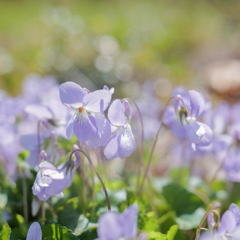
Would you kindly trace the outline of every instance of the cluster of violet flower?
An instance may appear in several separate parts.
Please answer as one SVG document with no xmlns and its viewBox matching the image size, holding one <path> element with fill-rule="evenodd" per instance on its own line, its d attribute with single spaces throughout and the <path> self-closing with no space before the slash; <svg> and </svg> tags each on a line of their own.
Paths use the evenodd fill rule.
<svg viewBox="0 0 240 240">
<path fill-rule="evenodd" d="M 81 160 L 79 152 L 83 144 L 94 149 L 102 147 L 104 155 L 109 161 L 118 158 L 123 159 L 129 157 L 135 149 L 135 139 L 130 122 L 131 116 L 130 105 L 127 99 L 116 99 L 111 102 L 114 89 L 110 89 L 106 86 L 101 89 L 92 92 L 73 82 L 65 82 L 59 86 L 55 80 L 51 78 L 40 79 L 37 75 L 30 79 L 26 79 L 23 85 L 23 94 L 14 99 L 1 92 L 0 105 L 1 116 L 0 121 L 0 141 L 1 161 L 12 179 L 20 177 L 16 174 L 16 160 L 18 155 L 24 149 L 30 151 L 26 161 L 37 173 L 32 189 L 33 193 L 41 201 L 46 201 L 52 196 L 63 197 L 63 190 L 71 185 L 75 172 L 79 165 Z M 174 91 L 170 100 L 173 104 L 168 106 L 163 114 L 163 123 L 170 128 L 172 133 L 180 141 L 176 144 L 181 152 L 178 156 L 187 155 L 192 159 L 197 154 L 213 154 L 219 162 L 223 162 L 223 167 L 230 181 L 239 181 L 240 161 L 239 157 L 240 119 L 239 114 L 240 103 L 231 107 L 225 102 L 221 102 L 216 108 L 212 110 L 211 101 L 205 99 L 202 94 L 194 90 L 187 91 L 182 87 L 178 87 Z M 100 217 L 98 228 L 98 239 L 134 239 L 137 235 L 137 225 L 138 205 L 131 205 L 121 214 L 109 211 Z M 237 217 L 240 211 L 235 209 L 235 205 L 231 205 L 230 210 L 225 213 L 222 218 L 222 225 L 210 233 L 217 239 L 224 239 L 231 233 L 238 234 L 238 222 Z M 75 160 L 69 159 L 65 162 L 57 166 L 63 150 L 58 145 L 59 138 L 71 139 L 74 133 L 79 143 L 73 145 Z M 138 100 L 141 110 L 146 112 L 143 116 L 144 122 L 148 121 L 151 110 L 145 103 Z M 155 115 L 154 120 L 150 125 L 147 137 L 152 138 L 153 129 L 159 124 L 163 125 Z M 30 228 L 28 239 L 33 239 L 30 229 L 39 229 L 38 223 L 34 223 Z M 155 102 L 152 106 L 161 106 L 161 102 L 151 96 L 151 101 Z M 215 225 L 212 221 L 209 226 Z M 227 225 L 230 220 L 232 225 Z"/>
</svg>

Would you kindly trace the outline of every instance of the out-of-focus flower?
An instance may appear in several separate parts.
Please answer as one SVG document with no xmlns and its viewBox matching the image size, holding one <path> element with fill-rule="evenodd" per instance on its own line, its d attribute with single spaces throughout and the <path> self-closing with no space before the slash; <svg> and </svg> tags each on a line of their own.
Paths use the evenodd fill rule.
<svg viewBox="0 0 240 240">
<path fill-rule="evenodd" d="M 214 136 L 218 136 L 221 134 L 223 134 L 226 129 L 228 124 L 229 124 L 231 117 L 231 110 L 230 106 L 227 102 L 223 101 L 222 101 L 213 109 L 210 110 L 203 114 L 203 121 L 212 129 Z"/>
<path fill-rule="evenodd" d="M 240 143 L 239 145 L 240 137 L 240 125 L 239 123 L 237 124 L 233 124 L 233 125 L 229 127 L 229 134 L 223 134 L 219 136 L 214 140 L 213 144 L 213 148 L 216 159 L 220 162 L 223 162 L 223 168 L 226 173 L 229 180 L 233 182 L 240 182 Z"/>
<path fill-rule="evenodd" d="M 64 105 L 75 110 L 70 120 L 69 120 L 66 132 L 67 137 L 70 139 L 73 133 L 74 132 L 80 142 L 85 142 L 89 140 L 96 141 L 102 140 L 105 141 L 105 137 L 109 134 L 107 125 L 109 125 L 108 120 L 104 121 L 106 125 L 106 130 L 99 134 L 98 133 L 99 126 L 98 128 L 97 120 L 101 124 L 102 119 L 102 115 L 97 115 L 99 118 L 90 115 L 91 113 L 96 114 L 103 113 L 107 108 L 111 100 L 111 94 L 109 90 L 99 90 L 89 93 L 76 83 L 72 82 L 67 82 L 60 85 L 60 99 Z"/>
<path fill-rule="evenodd" d="M 35 133 L 23 135 L 20 136 L 19 141 L 21 146 L 31 152 L 26 160 L 26 162 L 32 167 L 36 169 L 34 170 L 38 170 L 38 165 L 41 160 L 39 156 L 40 152 L 43 148 L 43 146 L 42 146 L 46 138 L 49 137 L 49 132 L 44 132 L 44 134 L 38 135 L 38 133 Z M 49 156 L 50 157 L 51 157 L 50 153 Z"/>
<path fill-rule="evenodd" d="M 106 159 L 112 160 L 118 157 L 122 159 L 131 155 L 134 149 L 135 145 L 135 140 L 132 132 L 131 127 L 127 120 L 127 115 L 128 117 L 130 106 L 129 108 L 129 104 L 126 100 L 122 105 L 121 100 L 117 99 L 113 101 L 113 102 L 109 108 L 108 113 L 108 118 L 111 123 L 115 128 L 116 130 L 114 134 L 108 141 L 104 149 L 104 155 L 108 158 Z"/>
<path fill-rule="evenodd" d="M 137 223 L 138 209 L 138 205 L 136 204 L 132 204 L 134 205 L 131 205 L 121 214 L 112 211 L 108 212 L 105 213 L 100 216 L 98 223 L 98 227 L 97 231 L 98 235 L 98 240 L 110 240 L 123 239 L 127 240 L 134 239 L 137 235 Z"/>
</svg>

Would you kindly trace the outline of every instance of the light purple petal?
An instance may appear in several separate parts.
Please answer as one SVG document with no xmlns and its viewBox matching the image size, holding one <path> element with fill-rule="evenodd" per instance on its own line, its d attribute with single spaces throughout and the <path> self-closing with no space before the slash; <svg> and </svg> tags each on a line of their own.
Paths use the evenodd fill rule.
<svg viewBox="0 0 240 240">
<path fill-rule="evenodd" d="M 47 187 L 52 183 L 52 179 L 51 178 L 46 176 L 41 176 L 43 177 L 39 177 L 38 180 L 38 185 L 41 187 Z"/>
<path fill-rule="evenodd" d="M 44 161 L 45 162 L 41 162 L 39 165 L 40 168 L 42 168 L 56 170 L 56 167 L 52 164 L 50 162 Z"/>
<path fill-rule="evenodd" d="M 108 118 L 112 125 L 113 124 L 115 126 L 124 126 L 126 122 L 126 116 L 125 118 L 124 108 L 120 100 L 119 99 L 115 99 L 109 108 L 108 113 Z"/>
<path fill-rule="evenodd" d="M 108 212 L 101 215 L 98 222 L 98 230 L 97 228 L 98 237 L 107 240 L 113 240 L 120 239 L 122 236 L 123 238 L 123 232 L 121 215 L 119 213 L 115 212 Z"/>
<path fill-rule="evenodd" d="M 191 90 L 187 93 L 189 94 L 190 104 L 191 112 L 191 116 L 196 118 L 201 114 L 204 109 L 204 104 L 205 102 L 203 96 L 201 94 L 194 90 Z"/>
<path fill-rule="evenodd" d="M 236 220 L 236 224 L 239 225 L 240 225 L 240 210 L 239 206 L 234 203 L 232 203 L 229 208 L 229 209 L 233 214 Z"/>
<path fill-rule="evenodd" d="M 26 158 L 26 162 L 32 167 L 37 169 L 36 170 L 38 169 L 38 165 L 40 161 L 41 161 L 39 157 L 39 153 L 38 149 L 37 149 L 30 151 L 30 153 L 27 159 Z"/>
<path fill-rule="evenodd" d="M 182 139 L 186 137 L 186 132 L 184 128 L 176 114 L 173 106 L 168 106 L 164 115 L 164 121 L 163 119 L 164 124 L 166 124 L 171 130 L 174 136 L 180 139 Z"/>
<path fill-rule="evenodd" d="M 37 193 L 37 198 L 38 196 L 39 200 L 43 201 L 47 201 L 51 196 L 52 195 L 47 194 L 45 191 L 46 188 L 42 188 L 44 189 L 38 194 Z"/>
<path fill-rule="evenodd" d="M 31 104 L 32 105 L 28 105 L 25 109 L 25 112 L 29 114 L 34 116 L 39 119 L 51 119 L 53 118 L 53 114 L 51 110 L 46 106 L 45 105 Z"/>
<path fill-rule="evenodd" d="M 20 145 L 24 148 L 30 151 L 35 150 L 38 146 L 39 142 L 38 144 L 38 134 L 36 133 L 33 133 L 29 134 L 21 135 L 19 139 Z M 40 143 L 41 145 L 44 141 L 44 137 L 42 136 L 40 136 Z"/>
<path fill-rule="evenodd" d="M 214 226 L 215 226 L 214 216 L 213 213 L 209 213 L 208 216 L 208 227 L 210 231 L 212 231 Z"/>
<path fill-rule="evenodd" d="M 64 196 L 63 192 L 61 192 L 61 193 L 54 195 L 60 198 L 63 198 Z"/>
<path fill-rule="evenodd" d="M 127 209 L 126 208 L 122 214 L 123 222 L 123 227 L 124 237 L 127 239 L 134 239 L 137 235 L 137 224 L 138 208 L 139 208 L 137 204 L 132 204 Z"/>
<path fill-rule="evenodd" d="M 73 82 L 66 82 L 62 84 L 61 83 L 59 90 L 60 98 L 62 102 L 65 106 L 74 108 L 78 108 L 82 107 L 83 99 L 86 93 L 86 91 L 79 85 Z"/>
<path fill-rule="evenodd" d="M 121 159 L 125 158 L 130 156 L 134 150 L 135 146 L 135 141 L 131 128 L 129 124 L 127 124 L 127 127 L 122 127 L 120 132 L 118 135 L 118 145 L 119 143 L 118 150 L 118 154 Z"/>
<path fill-rule="evenodd" d="M 103 88 L 105 90 L 107 90 L 112 94 L 110 95 L 114 94 L 115 90 L 114 88 L 109 89 L 105 84 Z"/>
<path fill-rule="evenodd" d="M 200 240 L 224 240 L 214 232 L 213 233 L 211 232 L 205 232 L 202 234 L 201 235 L 199 239 Z"/>
<path fill-rule="evenodd" d="M 27 239 L 25 240 L 42 240 L 42 233 L 40 224 L 36 222 L 32 223 L 29 229 L 27 235 Z"/>
<path fill-rule="evenodd" d="M 184 126 L 188 140 L 192 143 L 199 143 L 201 139 L 206 132 L 203 126 L 201 125 L 197 122 L 193 121 L 188 121 L 190 122 L 186 122 Z"/>
<path fill-rule="evenodd" d="M 229 130 L 229 135 L 233 137 L 235 139 L 239 139 L 240 141 L 240 124 L 239 122 L 237 123 L 232 124 Z"/>
<path fill-rule="evenodd" d="M 123 103 L 124 109 L 124 111 L 126 115 L 130 117 L 131 112 L 129 102 L 126 100 L 125 99 Z"/>
<path fill-rule="evenodd" d="M 45 171 L 44 169 L 44 174 L 47 175 L 52 179 L 57 179 L 59 180 L 64 179 L 64 173 L 59 171 L 50 169 L 46 169 Z"/>
<path fill-rule="evenodd" d="M 239 123 L 240 119 L 240 114 L 239 116 L 240 108 L 240 102 L 237 102 L 237 103 L 233 105 L 231 111 L 230 116 L 232 120 L 233 123 Z"/>
<path fill-rule="evenodd" d="M 66 130 L 66 135 L 69 140 L 72 138 L 73 133 L 73 129 L 74 123 L 76 117 L 76 113 L 75 111 L 68 122 Z"/>
<path fill-rule="evenodd" d="M 94 117 L 96 122 L 97 128 L 97 132 L 92 136 L 91 141 L 97 146 L 101 146 L 105 145 L 109 138 L 111 134 L 111 127 L 109 121 L 105 118 L 104 114 L 95 114 Z"/>
<path fill-rule="evenodd" d="M 67 180 L 65 179 L 61 179 L 63 180 L 53 180 L 52 184 L 48 187 L 45 190 L 46 193 L 52 196 L 54 196 L 60 193 L 65 189 L 67 182 Z"/>
<path fill-rule="evenodd" d="M 38 182 L 39 180 L 40 177 L 41 179 L 41 172 L 38 172 L 34 183 L 32 188 L 34 196 L 35 195 L 36 195 L 40 193 L 42 191 L 43 187 L 39 186 Z"/>
<path fill-rule="evenodd" d="M 220 226 L 219 226 L 217 231 L 219 235 L 226 233 L 230 233 L 234 230 L 236 226 L 236 222 L 235 218 L 233 214 L 230 210 L 228 210 L 222 215 L 221 224 Z"/>
<path fill-rule="evenodd" d="M 177 96 L 181 98 L 185 104 L 186 108 L 189 109 L 190 107 L 190 103 L 188 93 L 184 87 L 180 86 L 176 87 L 178 88 L 175 88 L 172 94 L 172 96 Z M 174 98 L 176 99 L 172 99 L 173 105 L 176 112 L 176 114 L 183 105 L 181 100 Z"/>
<path fill-rule="evenodd" d="M 38 198 L 34 197 L 32 201 L 31 207 L 32 211 L 32 215 L 35 216 L 36 216 L 40 208 L 40 200 L 39 202 Z"/>
<path fill-rule="evenodd" d="M 77 115 L 74 122 L 73 131 L 77 137 L 80 142 L 85 142 L 89 140 L 96 132 L 97 131 L 96 126 L 94 123 L 95 122 L 94 118 L 90 115 L 87 115 L 86 111 L 84 110 L 82 113 Z"/>
<path fill-rule="evenodd" d="M 205 129 L 205 133 L 202 138 L 201 138 L 199 143 L 197 143 L 198 148 L 199 147 L 203 146 L 207 146 L 211 144 L 213 139 L 213 133 L 210 127 L 207 125 L 203 123 L 197 122 L 199 124 Z"/>
<path fill-rule="evenodd" d="M 88 111 L 96 113 L 104 112 L 108 107 L 111 101 L 111 93 L 107 90 L 98 90 L 85 95 L 85 96 L 83 100 L 85 108 Z"/>
<path fill-rule="evenodd" d="M 107 159 L 112 160 L 118 157 L 118 135 L 116 132 L 108 141 L 106 144 L 105 148 L 104 149 L 104 154 Z"/>
</svg>

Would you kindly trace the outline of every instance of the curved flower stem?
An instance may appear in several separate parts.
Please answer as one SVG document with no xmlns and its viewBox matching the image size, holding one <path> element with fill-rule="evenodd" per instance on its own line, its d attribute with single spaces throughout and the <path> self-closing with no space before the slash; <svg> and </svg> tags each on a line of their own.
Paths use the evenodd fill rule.
<svg viewBox="0 0 240 240">
<path fill-rule="evenodd" d="M 141 144 L 139 149 L 140 161 L 139 161 L 140 163 L 138 167 L 138 172 L 136 188 L 135 195 L 136 196 L 139 186 L 141 170 L 141 168 L 143 165 L 143 158 L 144 142 L 144 127 L 143 120 L 140 110 L 135 101 L 129 98 L 125 98 L 120 101 L 123 102 L 125 100 L 127 100 L 131 102 L 135 107 L 138 113 L 141 125 Z"/>
<path fill-rule="evenodd" d="M 214 209 L 211 209 L 207 211 L 203 217 L 196 232 L 196 235 L 195 240 L 199 240 L 197 239 L 199 238 L 202 227 L 202 226 L 204 222 L 208 216 L 209 213 L 215 213 L 217 215 L 218 219 L 218 225 L 220 222 L 220 216 L 218 212 Z"/>
<path fill-rule="evenodd" d="M 105 186 L 102 180 L 95 167 L 88 155 L 82 150 L 81 149 L 77 149 L 73 151 L 72 151 L 71 155 L 70 153 L 69 161 L 71 161 L 72 155 L 76 152 L 78 151 L 79 152 L 84 154 L 93 168 L 95 172 L 98 177 L 98 178 L 101 183 L 103 187 L 103 190 L 105 194 L 108 207 L 108 210 L 111 211 L 111 206 L 107 191 Z"/>
<path fill-rule="evenodd" d="M 95 210 L 95 184 L 94 179 L 93 168 L 91 164 L 90 166 L 91 171 L 92 185 L 92 204 L 93 202 L 92 214 L 94 214 Z M 87 153 L 90 159 L 90 156 L 88 148 L 86 142 L 84 145 Z"/>
<path fill-rule="evenodd" d="M 179 99 L 182 103 L 184 107 L 185 108 L 186 108 L 185 104 L 181 97 L 177 96 L 172 96 L 168 101 L 166 105 L 161 118 L 161 122 L 158 130 L 155 137 L 153 145 L 151 151 L 147 166 L 146 170 L 145 171 L 143 180 L 140 188 L 139 199 L 140 201 L 141 197 L 141 196 L 145 180 L 146 180 L 147 176 L 150 166 L 154 150 L 155 150 L 155 148 L 158 138 L 160 132 L 163 124 L 163 119 L 168 105 L 172 99 Z"/>
</svg>

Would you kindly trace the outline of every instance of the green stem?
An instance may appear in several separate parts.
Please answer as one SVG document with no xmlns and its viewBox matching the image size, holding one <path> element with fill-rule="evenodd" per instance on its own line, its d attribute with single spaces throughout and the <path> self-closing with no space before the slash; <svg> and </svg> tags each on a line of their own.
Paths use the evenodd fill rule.
<svg viewBox="0 0 240 240">
<path fill-rule="evenodd" d="M 167 103 L 163 112 L 160 125 L 155 137 L 153 145 L 151 151 L 147 166 L 146 170 L 145 171 L 144 176 L 140 190 L 139 197 L 139 201 L 141 198 L 141 196 L 145 180 L 146 180 L 147 176 L 151 163 L 152 158 L 158 138 L 160 132 L 163 124 L 163 121 L 164 115 L 168 105 L 172 99 L 179 99 L 182 103 L 184 107 L 185 108 L 186 108 L 184 102 L 181 98 L 177 96 L 174 96 L 170 98 Z"/>
</svg>

